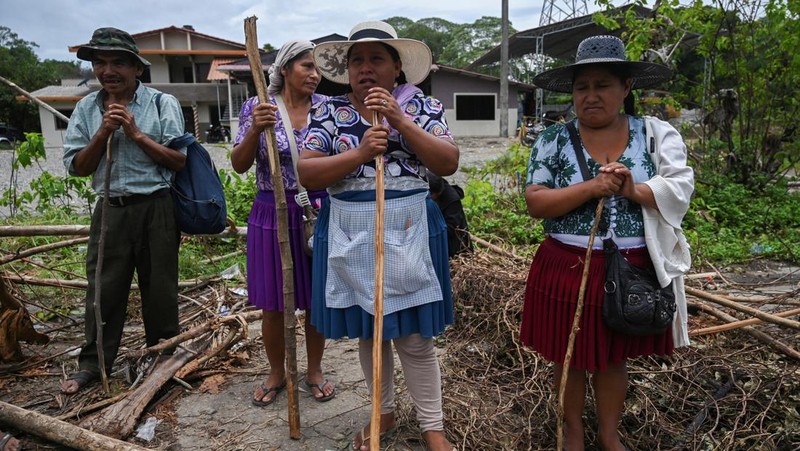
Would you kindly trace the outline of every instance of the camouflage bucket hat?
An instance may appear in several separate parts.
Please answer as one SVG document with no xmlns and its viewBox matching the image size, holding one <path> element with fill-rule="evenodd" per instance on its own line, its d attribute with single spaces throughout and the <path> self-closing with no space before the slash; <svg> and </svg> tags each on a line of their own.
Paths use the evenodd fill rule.
<svg viewBox="0 0 800 451">
<path fill-rule="evenodd" d="M 130 34 L 122 30 L 110 27 L 96 29 L 88 45 L 81 46 L 77 52 L 77 57 L 82 60 L 89 61 L 93 60 L 96 51 L 120 51 L 129 53 L 135 56 L 144 66 L 149 66 L 151 63 L 139 55 L 139 50 L 134 40 Z"/>
</svg>

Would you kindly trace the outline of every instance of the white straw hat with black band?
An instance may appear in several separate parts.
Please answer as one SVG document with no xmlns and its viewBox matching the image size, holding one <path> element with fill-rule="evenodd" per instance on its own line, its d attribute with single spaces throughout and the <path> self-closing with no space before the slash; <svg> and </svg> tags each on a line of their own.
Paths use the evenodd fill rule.
<svg viewBox="0 0 800 451">
<path fill-rule="evenodd" d="M 368 42 L 382 42 L 396 49 L 402 63 L 402 69 L 408 83 L 416 85 L 424 81 L 430 71 L 432 63 L 432 53 L 426 44 L 418 40 L 398 38 L 395 29 L 388 23 L 381 21 L 366 21 L 358 24 L 352 28 L 347 41 L 331 41 L 318 44 L 314 50 L 314 57 L 317 65 L 323 76 L 327 79 L 340 84 L 350 84 L 347 69 L 347 52 L 353 44 Z"/>
<path fill-rule="evenodd" d="M 580 67 L 592 64 L 600 64 L 621 65 L 627 67 L 633 80 L 633 89 L 639 89 L 652 87 L 670 79 L 672 75 L 672 71 L 664 65 L 648 62 L 630 61 L 625 58 L 625 46 L 622 40 L 617 37 L 608 35 L 602 35 L 586 38 L 579 44 L 574 63 L 545 71 L 534 77 L 532 83 L 540 88 L 558 92 L 571 93 L 575 70 Z"/>
</svg>

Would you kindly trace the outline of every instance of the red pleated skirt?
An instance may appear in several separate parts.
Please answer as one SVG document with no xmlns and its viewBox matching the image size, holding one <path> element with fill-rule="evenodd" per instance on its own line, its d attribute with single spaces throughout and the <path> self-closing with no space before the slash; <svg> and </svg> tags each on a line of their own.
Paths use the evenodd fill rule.
<svg viewBox="0 0 800 451">
<path fill-rule="evenodd" d="M 540 246 L 534 258 L 528 275 L 521 327 L 521 341 L 548 360 L 557 363 L 563 364 L 570 332 L 577 304 L 585 257 L 586 249 L 568 245 L 548 237 Z M 673 348 L 671 328 L 661 335 L 645 336 L 631 336 L 612 331 L 603 323 L 601 311 L 604 294 L 605 257 L 602 250 L 593 250 L 585 294 L 584 307 L 570 365 L 571 369 L 590 371 L 603 371 L 610 365 L 619 365 L 629 358 L 650 355 L 671 355 Z M 632 265 L 645 267 L 653 265 L 645 247 L 621 251 Z"/>
</svg>

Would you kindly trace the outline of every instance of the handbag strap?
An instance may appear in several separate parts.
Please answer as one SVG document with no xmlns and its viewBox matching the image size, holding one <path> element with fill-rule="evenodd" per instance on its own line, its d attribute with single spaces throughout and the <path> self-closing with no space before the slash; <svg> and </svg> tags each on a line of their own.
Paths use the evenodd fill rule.
<svg viewBox="0 0 800 451">
<path fill-rule="evenodd" d="M 572 144 L 580 170 L 584 180 L 587 181 L 593 178 L 589 171 L 582 144 L 575 126 L 575 121 L 571 121 L 566 124 L 566 127 L 569 133 L 570 140 Z M 600 231 L 604 233 L 607 231 L 607 223 L 601 219 Z M 594 199 L 590 201 L 593 206 L 597 205 L 598 200 Z"/>
<path fill-rule="evenodd" d="M 573 120 L 566 124 L 569 135 L 576 157 L 584 181 L 587 181 L 593 178 L 589 171 L 587 162 L 585 158 L 583 147 Z"/>
<path fill-rule="evenodd" d="M 282 122 L 283 122 L 289 144 L 295 176 L 297 181 L 298 193 L 295 197 L 295 201 L 302 206 L 310 206 L 311 204 L 307 191 L 300 183 L 297 171 L 297 164 L 299 155 L 290 116 L 280 93 L 274 95 L 276 104 L 278 107 Z"/>
</svg>

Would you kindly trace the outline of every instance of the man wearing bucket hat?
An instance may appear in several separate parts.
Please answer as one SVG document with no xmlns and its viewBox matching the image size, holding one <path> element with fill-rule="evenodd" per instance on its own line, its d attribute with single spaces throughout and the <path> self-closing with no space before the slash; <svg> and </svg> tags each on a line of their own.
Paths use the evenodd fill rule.
<svg viewBox="0 0 800 451">
<path fill-rule="evenodd" d="M 614 36 L 593 36 L 580 42 L 574 63 L 537 74 L 533 83 L 542 88 L 572 94 L 577 119 L 547 128 L 534 142 L 530 156 L 525 197 L 530 216 L 544 219 L 546 238 L 537 251 L 528 276 L 521 331 L 521 341 L 555 364 L 554 387 L 558 391 L 583 270 L 583 264 L 599 198 L 606 198 L 593 247 L 585 293 L 584 308 L 568 373 L 564 401 L 565 449 L 584 450 L 584 429 L 582 418 L 588 373 L 592 373 L 598 422 L 597 438 L 601 450 L 625 450 L 618 433 L 628 382 L 625 359 L 641 356 L 671 354 L 675 346 L 688 345 L 682 275 L 689 267 L 688 247 L 679 227 L 693 191 L 693 170 L 687 166 L 687 150 L 679 133 L 665 121 L 635 116 L 632 89 L 650 87 L 669 79 L 671 71 L 660 64 L 627 61 L 623 42 Z M 602 239 L 613 238 L 631 265 L 654 269 L 664 287 L 673 282 L 679 312 L 672 329 L 658 335 L 634 336 L 610 330 L 602 320 L 605 268 Z M 654 139 L 660 151 L 652 154 L 646 142 L 646 120 L 651 122 Z M 581 160 L 587 161 L 588 175 L 581 170 Z"/>
<path fill-rule="evenodd" d="M 79 370 L 63 382 L 61 389 L 66 394 L 75 393 L 99 377 L 99 364 L 105 364 L 106 373 L 110 372 L 119 347 L 126 315 L 130 286 L 135 269 L 140 289 L 147 347 L 178 334 L 179 329 L 177 305 L 179 232 L 176 222 L 168 181 L 184 166 L 186 149 L 174 150 L 166 146 L 175 138 L 183 135 L 184 119 L 179 102 L 171 95 L 163 93 L 157 106 L 159 91 L 145 86 L 137 79 L 150 63 L 142 57 L 131 34 L 115 28 L 99 28 L 94 32 L 90 42 L 78 49 L 77 58 L 91 62 L 93 71 L 102 88 L 79 101 L 70 119 L 64 142 L 64 163 L 70 176 L 92 176 L 92 186 L 99 197 L 93 213 L 86 263 L 88 284 L 85 317 L 86 342 L 79 355 Z M 107 227 L 101 281 L 101 306 L 103 325 L 96 324 L 94 310 L 95 275 L 99 250 L 100 220 L 106 195 L 109 207 L 105 214 Z M 96 335 L 98 325 L 103 327 L 104 362 L 98 362 Z M 106 159 L 107 143 L 110 137 L 111 161 Z M 107 164 L 112 164 L 109 180 L 105 177 Z"/>
<path fill-rule="evenodd" d="M 432 339 L 454 320 L 449 274 L 446 225 L 438 207 L 430 198 L 425 171 L 445 176 L 457 171 L 459 153 L 445 122 L 443 105 L 414 86 L 426 79 L 431 67 L 431 50 L 421 41 L 397 38 L 395 30 L 386 22 L 372 21 L 360 23 L 351 30 L 348 40 L 322 43 L 315 48 L 314 56 L 324 77 L 350 87 L 349 94 L 332 98 L 312 108 L 309 127 L 298 167 L 300 181 L 310 189 L 327 188 L 329 196 L 320 209 L 314 240 L 312 295 L 312 324 L 329 338 L 358 338 L 360 362 L 369 388 L 372 384 L 372 341 L 379 338 L 383 345 L 380 430 L 382 435 L 395 429 L 392 344 L 396 348 L 427 448 L 436 451 L 453 449 L 444 434 L 440 369 Z M 376 156 L 385 161 L 385 221 L 384 328 L 382 337 L 373 337 L 375 255 L 374 251 L 376 191 Z M 356 433 L 351 446 L 355 451 L 369 448 L 369 426 Z M 373 112 L 379 113 L 379 123 L 373 125 Z"/>
</svg>

